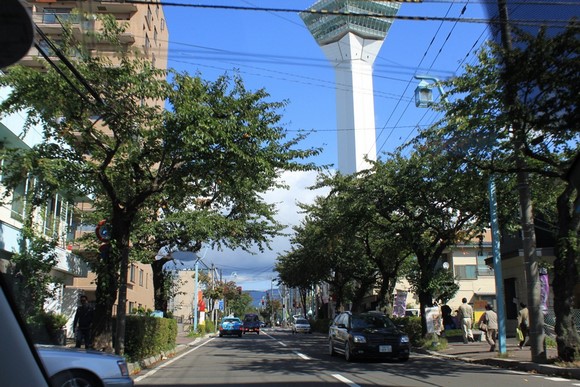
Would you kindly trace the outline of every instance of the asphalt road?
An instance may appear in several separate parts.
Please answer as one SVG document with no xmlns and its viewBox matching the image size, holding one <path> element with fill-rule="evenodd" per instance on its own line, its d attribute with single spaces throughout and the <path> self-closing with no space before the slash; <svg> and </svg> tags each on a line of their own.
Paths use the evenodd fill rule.
<svg viewBox="0 0 580 387">
<path fill-rule="evenodd" d="M 135 379 L 136 386 L 295 386 L 299 387 L 326 386 L 354 387 L 362 386 L 425 387 L 441 386 L 456 387 L 474 386 L 479 387 L 527 386 L 557 387 L 580 386 L 579 381 L 530 374 L 417 354 L 412 354 L 408 363 L 368 361 L 348 363 L 340 356 L 332 357 L 327 354 L 326 336 L 318 334 L 303 334 L 293 335 L 288 331 L 264 329 L 260 335 L 247 334 L 242 337 L 228 337 L 204 339 L 176 357 L 160 364 L 156 368 L 142 371 Z"/>
</svg>

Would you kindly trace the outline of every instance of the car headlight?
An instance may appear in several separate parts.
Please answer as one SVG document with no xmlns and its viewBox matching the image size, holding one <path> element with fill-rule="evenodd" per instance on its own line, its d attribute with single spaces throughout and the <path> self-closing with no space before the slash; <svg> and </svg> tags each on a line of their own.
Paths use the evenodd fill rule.
<svg viewBox="0 0 580 387">
<path fill-rule="evenodd" d="M 357 335 L 353 335 L 353 341 L 356 343 L 366 343 L 366 338 L 363 336 Z"/>
<path fill-rule="evenodd" d="M 407 335 L 403 335 L 402 337 L 401 335 L 400 342 L 401 343 L 409 343 L 409 337 Z"/>
</svg>

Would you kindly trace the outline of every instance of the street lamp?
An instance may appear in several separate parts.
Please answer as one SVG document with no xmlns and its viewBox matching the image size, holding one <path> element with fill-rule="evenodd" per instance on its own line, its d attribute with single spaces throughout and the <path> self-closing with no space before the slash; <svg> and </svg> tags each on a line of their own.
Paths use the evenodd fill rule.
<svg viewBox="0 0 580 387">
<path fill-rule="evenodd" d="M 425 108 L 430 107 L 433 103 L 433 92 L 432 90 L 433 86 L 437 86 L 441 96 L 443 96 L 444 92 L 440 84 L 440 82 L 437 78 L 425 75 L 415 75 L 415 79 L 420 79 L 421 81 L 415 90 L 415 103 L 417 107 Z M 433 83 L 426 82 L 431 80 Z"/>
<path fill-rule="evenodd" d="M 490 220 L 492 235 L 492 245 L 494 261 L 494 269 L 496 289 L 497 307 L 498 323 L 499 327 L 498 334 L 498 344 L 500 353 L 505 354 L 507 350 L 506 348 L 505 313 L 503 279 L 501 263 L 500 240 L 497 209 L 496 195 L 496 191 L 493 174 L 491 174 L 488 183 L 488 191 L 490 203 Z M 415 75 L 415 78 L 421 80 L 415 91 L 415 101 L 417 107 L 429 107 L 433 102 L 432 86 L 437 86 L 442 98 L 446 101 L 445 94 L 438 79 L 434 77 L 423 75 Z M 434 82 L 430 85 L 427 80 Z"/>
</svg>

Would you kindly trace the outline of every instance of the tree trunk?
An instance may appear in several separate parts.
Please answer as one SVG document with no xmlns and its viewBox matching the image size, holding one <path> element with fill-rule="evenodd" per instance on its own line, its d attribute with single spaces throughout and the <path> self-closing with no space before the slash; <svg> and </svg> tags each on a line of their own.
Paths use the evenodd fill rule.
<svg viewBox="0 0 580 387">
<path fill-rule="evenodd" d="M 558 240 L 556 246 L 556 258 L 554 264 L 554 277 L 553 281 L 554 299 L 554 309 L 556 317 L 555 330 L 557 337 L 558 356 L 564 361 L 572 362 L 580 358 L 580 339 L 571 313 L 574 303 L 574 288 L 578 284 L 579 276 L 577 263 L 580 249 L 578 235 L 578 226 L 580 222 L 578 216 L 574 211 L 577 203 L 570 204 L 569 199 L 574 188 L 570 185 L 558 199 L 558 217 L 559 221 Z M 569 211 L 573 211 L 572 217 Z"/>
<path fill-rule="evenodd" d="M 421 318 L 421 322 L 422 336 L 424 337 L 428 334 L 427 327 L 427 323 L 425 309 L 426 308 L 433 306 L 433 295 L 427 291 L 419 292 L 418 297 L 419 295 L 420 310 Z"/>
<path fill-rule="evenodd" d="M 95 268 L 97 277 L 96 282 L 96 301 L 94 317 L 92 329 L 93 337 L 93 345 L 94 349 L 107 352 L 113 352 L 112 310 L 117 298 L 118 274 L 118 263 L 114 256 L 109 255 L 113 252 L 109 252 L 96 263 Z"/>
<path fill-rule="evenodd" d="M 167 293 L 165 285 L 166 277 L 163 267 L 166 262 L 170 261 L 170 259 L 165 257 L 151 263 L 154 289 L 154 304 L 155 310 L 163 311 L 165 317 L 167 314 L 168 300 Z"/>
</svg>

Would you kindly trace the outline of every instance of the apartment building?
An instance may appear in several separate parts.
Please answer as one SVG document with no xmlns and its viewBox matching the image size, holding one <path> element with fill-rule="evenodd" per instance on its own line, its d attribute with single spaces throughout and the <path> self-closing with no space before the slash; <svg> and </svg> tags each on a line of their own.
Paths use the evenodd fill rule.
<svg viewBox="0 0 580 387">
<path fill-rule="evenodd" d="M 119 23 L 126 23 L 126 30 L 120 41 L 151 62 L 156 68 L 167 69 L 168 33 L 163 9 L 160 4 L 130 4 L 122 2 L 93 0 L 88 2 L 44 0 L 25 0 L 35 26 L 43 33 L 37 32 L 36 40 L 38 47 L 33 46 L 26 56 L 18 64 L 42 70 L 45 65 L 39 48 L 52 60 L 59 60 L 42 35 L 44 35 L 57 46 L 62 41 L 63 25 L 70 25 L 74 34 L 97 55 L 111 56 L 114 64 L 115 53 L 111 47 L 88 38 L 85 33 L 102 27 L 95 14 L 112 14 Z M 83 223 L 83 213 L 92 209 L 89 201 L 85 202 L 70 203 L 56 195 L 34 216 L 38 229 L 47 236 L 58 236 L 57 252 L 59 259 L 52 273 L 58 280 L 55 299 L 47 305 L 47 309 L 70 316 L 74 315 L 79 294 L 85 294 L 93 301 L 96 287 L 95 274 L 90 272 L 87 264 L 82 258 L 72 252 L 75 240 L 81 233 L 94 232 L 95 225 Z M 18 242 L 23 225 L 24 207 L 23 199 L 29 182 L 17 189 L 0 208 L 0 270 L 4 270 L 12 254 L 18 251 Z M 129 313 L 141 308 L 146 310 L 154 308 L 152 272 L 150 265 L 135 263 L 130 266 L 128 283 L 127 306 Z M 14 114 L 0 119 L 0 147 L 30 148 L 42 141 L 41 129 L 24 131 L 24 115 Z M 0 98 L 4 98 L 9 90 L 0 90 Z"/>
</svg>

